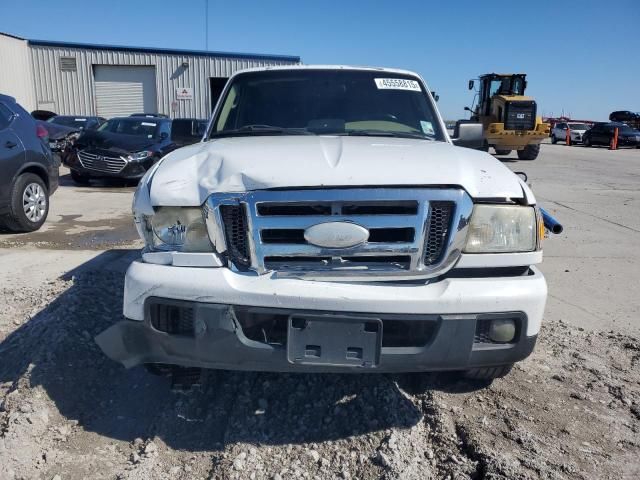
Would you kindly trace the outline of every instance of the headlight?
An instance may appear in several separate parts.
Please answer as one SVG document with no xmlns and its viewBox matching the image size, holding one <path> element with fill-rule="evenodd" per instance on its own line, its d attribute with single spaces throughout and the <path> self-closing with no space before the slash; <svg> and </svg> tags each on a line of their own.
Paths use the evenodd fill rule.
<svg viewBox="0 0 640 480">
<path fill-rule="evenodd" d="M 468 253 L 498 253 L 534 251 L 536 248 L 537 232 L 536 216 L 534 207 L 496 205 L 475 205 L 473 211 L 470 222 L 466 246 L 464 251 Z"/>
<path fill-rule="evenodd" d="M 152 156 L 154 152 L 148 151 L 141 151 L 128 155 L 126 160 L 134 162 L 138 161 L 142 161 Z"/>
<path fill-rule="evenodd" d="M 160 207 L 148 220 L 152 235 L 153 248 L 165 250 L 177 250 L 187 252 L 209 252 L 213 251 L 208 235 L 201 208 L 195 207 Z"/>
</svg>

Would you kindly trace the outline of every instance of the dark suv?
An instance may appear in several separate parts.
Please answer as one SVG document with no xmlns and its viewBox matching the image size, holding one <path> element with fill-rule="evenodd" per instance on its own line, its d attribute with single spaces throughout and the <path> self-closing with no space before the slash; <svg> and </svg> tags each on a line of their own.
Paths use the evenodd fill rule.
<svg viewBox="0 0 640 480">
<path fill-rule="evenodd" d="M 29 113 L 18 104 L 13 97 L 0 94 L 0 225 L 13 231 L 33 231 L 39 229 L 46 219 L 49 208 L 49 197 L 58 187 L 58 167 L 47 144 L 47 131 L 34 120 Z"/>
<path fill-rule="evenodd" d="M 118 178 L 126 180 L 138 180 L 159 159 L 178 147 L 171 138 L 171 119 L 156 117 L 119 117 L 110 119 L 96 130 L 85 130 L 77 140 L 71 154 L 67 156 L 67 163 L 71 171 L 72 179 L 79 184 L 87 184 L 91 178 Z"/>
</svg>

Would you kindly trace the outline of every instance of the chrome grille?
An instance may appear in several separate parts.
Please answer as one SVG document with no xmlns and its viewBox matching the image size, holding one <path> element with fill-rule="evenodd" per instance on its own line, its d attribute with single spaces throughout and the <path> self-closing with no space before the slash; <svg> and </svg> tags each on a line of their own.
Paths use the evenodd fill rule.
<svg viewBox="0 0 640 480">
<path fill-rule="evenodd" d="M 454 202 L 448 202 L 436 201 L 429 204 L 429 218 L 426 239 L 424 263 L 428 266 L 438 262 L 444 252 L 444 247 L 446 243 L 451 223 L 451 215 L 455 207 Z"/>
<path fill-rule="evenodd" d="M 101 155 L 84 151 L 79 151 L 78 157 L 81 164 L 85 169 L 109 173 L 118 173 L 122 171 L 126 164 L 126 160 L 121 157 L 117 157 Z"/>
<path fill-rule="evenodd" d="M 250 266 L 251 261 L 249 253 L 248 236 L 246 225 L 246 209 L 244 205 L 221 205 L 220 210 L 224 226 L 225 238 L 228 249 L 227 251 L 229 256 L 236 265 L 245 268 Z"/>
<path fill-rule="evenodd" d="M 354 189 L 299 190 L 287 191 L 255 191 L 242 194 L 212 194 L 207 201 L 207 224 L 210 236 L 218 251 L 226 254 L 237 269 L 249 268 L 260 273 L 274 271 L 277 276 L 286 276 L 335 280 L 345 279 L 380 280 L 436 276 L 451 268 L 461 253 L 472 208 L 471 198 L 460 189 L 362 188 Z M 320 247 L 305 241 L 305 229 L 327 222 L 343 222 L 356 224 L 368 230 L 370 236 L 365 242 L 352 247 L 338 248 Z"/>
</svg>

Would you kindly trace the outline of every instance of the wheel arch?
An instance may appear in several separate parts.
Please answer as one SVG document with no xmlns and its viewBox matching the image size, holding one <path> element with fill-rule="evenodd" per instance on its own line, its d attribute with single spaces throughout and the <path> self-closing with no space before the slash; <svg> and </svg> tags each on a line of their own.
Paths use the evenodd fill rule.
<svg viewBox="0 0 640 480">
<path fill-rule="evenodd" d="M 26 173 L 32 173 L 36 175 L 42 179 L 48 191 L 50 190 L 50 181 L 48 173 L 45 167 L 39 164 L 31 163 L 23 166 L 15 175 L 12 183 L 16 181 L 19 176 Z"/>
</svg>

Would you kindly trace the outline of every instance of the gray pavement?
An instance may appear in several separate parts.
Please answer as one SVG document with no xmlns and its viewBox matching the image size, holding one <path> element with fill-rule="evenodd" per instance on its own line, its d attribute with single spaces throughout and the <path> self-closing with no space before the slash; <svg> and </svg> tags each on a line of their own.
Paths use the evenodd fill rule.
<svg viewBox="0 0 640 480">
<path fill-rule="evenodd" d="M 585 148 L 581 146 L 552 145 L 545 144 L 537 161 L 518 161 L 515 154 L 503 158 L 512 170 L 526 172 L 539 204 L 557 218 L 565 226 L 562 235 L 553 235 L 545 241 L 543 271 L 549 284 L 549 296 L 545 319 L 565 321 L 579 327 L 597 330 L 611 330 L 637 334 L 640 330 L 640 202 L 640 149 L 627 149 L 611 151 L 605 148 Z"/>
</svg>

